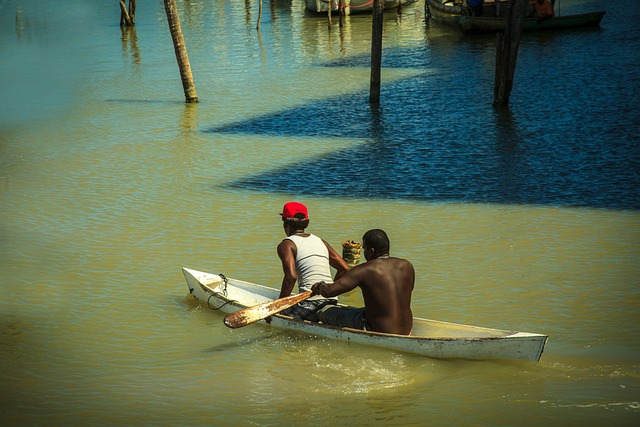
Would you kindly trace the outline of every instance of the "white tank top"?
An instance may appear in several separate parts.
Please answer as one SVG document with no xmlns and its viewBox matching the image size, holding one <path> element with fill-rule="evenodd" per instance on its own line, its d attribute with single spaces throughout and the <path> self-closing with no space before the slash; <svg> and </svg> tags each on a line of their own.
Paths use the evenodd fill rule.
<svg viewBox="0 0 640 427">
<path fill-rule="evenodd" d="M 318 282 L 333 283 L 329 261 L 329 253 L 327 248 L 322 239 L 312 234 L 305 237 L 298 235 L 292 235 L 286 238 L 293 242 L 296 246 L 296 257 L 295 261 L 298 280 L 297 279 L 299 292 L 310 290 L 312 285 Z M 323 299 L 322 295 L 317 295 L 310 298 L 310 300 Z"/>
</svg>

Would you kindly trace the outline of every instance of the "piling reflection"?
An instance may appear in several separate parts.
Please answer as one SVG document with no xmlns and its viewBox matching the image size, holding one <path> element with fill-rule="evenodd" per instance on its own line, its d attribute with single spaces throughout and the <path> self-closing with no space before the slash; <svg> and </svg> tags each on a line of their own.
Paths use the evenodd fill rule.
<svg viewBox="0 0 640 427">
<path fill-rule="evenodd" d="M 138 44 L 137 32 L 135 26 L 121 26 L 121 40 L 123 53 L 125 58 L 130 57 L 132 62 L 137 65 L 140 65 L 141 61 L 141 53 Z"/>
</svg>

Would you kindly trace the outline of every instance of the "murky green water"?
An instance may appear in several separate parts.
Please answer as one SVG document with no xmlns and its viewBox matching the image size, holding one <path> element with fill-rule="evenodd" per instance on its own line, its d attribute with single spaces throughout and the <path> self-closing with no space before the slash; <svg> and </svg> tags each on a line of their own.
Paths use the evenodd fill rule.
<svg viewBox="0 0 640 427">
<path fill-rule="evenodd" d="M 621 201 L 585 193 L 583 207 L 563 205 L 562 182 L 547 181 L 533 203 L 481 203 L 482 185 L 470 186 L 468 203 L 461 196 L 438 198 L 411 188 L 425 181 L 408 179 L 402 165 L 418 166 L 419 161 L 391 161 L 404 147 L 388 126 L 421 131 L 440 141 L 434 123 L 388 115 L 412 99 L 396 100 L 389 91 L 378 139 L 347 127 L 344 114 L 322 109 L 309 119 L 340 131 L 312 134 L 292 111 L 314 111 L 308 106 L 343 97 L 346 105 L 368 90 L 367 54 L 370 25 L 366 18 L 351 17 L 346 30 L 327 33 L 325 21 L 307 16 L 298 2 L 266 2 L 260 34 L 255 32 L 256 3 L 178 1 L 199 97 L 199 105 L 185 105 L 162 2 L 139 2 L 136 33 L 120 33 L 118 4 L 60 5 L 34 0 L 0 3 L 0 287 L 0 419 L 4 425 L 531 425 L 635 425 L 640 415 L 640 222 L 634 189 L 612 190 Z M 336 247 L 374 227 L 385 228 L 392 239 L 392 253 L 412 260 L 418 276 L 412 309 L 417 316 L 550 335 L 540 363 L 436 360 L 273 330 L 263 324 L 229 331 L 219 314 L 189 303 L 180 267 L 185 266 L 279 287 L 281 272 L 275 248 L 283 236 L 278 214 L 284 201 L 300 199 L 310 207 L 311 229 Z M 448 76 L 460 62 L 491 67 L 489 40 L 464 41 L 445 29 L 425 26 L 421 3 L 405 11 L 401 21 L 387 14 L 384 41 L 390 57 L 403 51 L 407 61 L 383 70 L 384 84 L 412 81 L 418 75 Z M 638 115 L 625 109 L 615 123 L 615 106 L 605 106 L 601 132 L 624 141 Z M 521 145 L 529 157 L 538 137 L 527 126 L 525 91 L 519 90 L 512 101 Z M 559 36 L 528 40 L 524 60 L 535 61 L 538 41 L 557 51 L 572 48 Z M 566 174 L 570 189 L 615 185 L 618 164 L 599 181 L 576 185 Z M 551 126 L 553 136 L 577 133 L 566 114 Z M 613 13 L 599 34 L 604 37 L 615 31 L 621 12 Z M 608 2 L 563 1 L 563 7 L 597 8 Z M 381 160 L 371 165 L 369 185 L 358 163 L 363 157 Z M 308 188 L 282 185 L 279 175 L 307 180 Z M 627 157 L 630 167 L 637 167 L 637 149 L 629 142 Z M 279 123 L 282 130 L 250 131 L 261 123 Z M 408 53 L 416 48 L 432 59 L 427 64 Z M 440 184 L 446 188 L 452 169 L 444 164 Z M 423 101 L 435 111 L 445 95 Z M 464 84 L 451 84 L 451 97 L 468 89 Z M 569 37 L 574 50 L 588 33 Z M 352 292 L 344 301 L 360 304 L 360 296 Z M 313 164 L 320 159 L 330 166 L 319 172 Z M 638 93 L 634 74 L 626 91 Z M 474 99 L 472 108 L 483 110 L 484 99 Z M 389 174 L 392 186 L 375 186 Z M 571 90 L 571 78 L 556 87 Z M 514 183 L 524 169 L 513 168 Z M 593 145 L 593 137 L 575 137 Z M 637 13 L 635 1 L 625 4 Z M 370 154 L 372 138 L 378 150 Z"/>
</svg>

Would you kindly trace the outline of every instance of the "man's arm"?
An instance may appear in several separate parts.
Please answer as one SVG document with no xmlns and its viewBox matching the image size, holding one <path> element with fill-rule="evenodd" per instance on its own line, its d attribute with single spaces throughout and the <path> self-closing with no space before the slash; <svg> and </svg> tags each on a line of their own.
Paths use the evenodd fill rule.
<svg viewBox="0 0 640 427">
<path fill-rule="evenodd" d="M 359 284 L 360 271 L 366 266 L 363 264 L 347 271 L 344 275 L 332 284 L 328 284 L 321 282 L 314 284 L 311 289 L 316 294 L 320 294 L 325 297 L 334 297 L 350 291 L 356 288 Z"/>
<path fill-rule="evenodd" d="M 297 278 L 297 274 L 295 266 L 295 245 L 291 240 L 285 239 L 278 245 L 277 249 L 278 255 L 281 261 L 284 275 L 281 287 L 279 298 L 287 297 L 291 294 L 295 285 Z"/>
<path fill-rule="evenodd" d="M 323 240 L 324 243 L 328 250 L 329 254 L 329 262 L 330 266 L 334 268 L 336 272 L 334 279 L 335 281 L 342 277 L 350 268 L 346 262 L 327 242 Z"/>
</svg>

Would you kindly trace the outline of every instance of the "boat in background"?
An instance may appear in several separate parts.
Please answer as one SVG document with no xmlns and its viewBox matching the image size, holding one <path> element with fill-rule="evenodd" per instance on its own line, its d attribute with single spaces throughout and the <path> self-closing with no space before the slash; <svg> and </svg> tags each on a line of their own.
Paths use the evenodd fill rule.
<svg viewBox="0 0 640 427">
<path fill-rule="evenodd" d="M 595 12 L 571 15 L 558 16 L 539 22 L 534 18 L 525 18 L 524 22 L 523 31 L 539 31 L 586 27 L 598 27 L 606 12 L 604 10 Z M 506 18 L 500 18 L 484 16 L 456 16 L 451 19 L 459 27 L 463 33 L 469 34 L 476 33 L 490 33 L 503 32 L 506 25 Z"/>
<path fill-rule="evenodd" d="M 341 7 L 344 8 L 345 15 L 360 13 L 371 12 L 373 8 L 374 0 L 305 0 L 305 5 L 307 10 L 315 14 L 328 13 L 328 8 L 331 7 L 332 12 L 339 12 Z M 390 10 L 397 9 L 414 4 L 418 0 L 383 0 L 384 4 L 383 6 L 385 10 Z"/>
<path fill-rule="evenodd" d="M 455 24 L 455 18 L 461 16 L 470 15 L 469 9 L 464 0 L 425 0 L 425 12 L 426 16 L 440 22 L 448 24 Z M 482 11 L 482 16 L 501 17 L 505 17 L 507 13 L 509 2 L 511 0 L 485 0 Z"/>
<path fill-rule="evenodd" d="M 327 338 L 368 345 L 435 358 L 492 359 L 507 359 L 539 361 L 548 337 L 542 334 L 510 331 L 425 319 L 414 317 L 412 334 L 408 336 L 360 330 L 295 319 L 281 314 L 272 315 L 268 322 L 271 326 L 293 331 L 297 331 Z M 209 308 L 224 313 L 232 313 L 245 308 L 271 301 L 280 297 L 278 289 L 187 268 L 182 269 L 189 291 L 189 297 Z M 267 320 L 260 320 L 263 324 Z"/>
<path fill-rule="evenodd" d="M 485 0 L 481 15 L 473 17 L 465 0 L 425 0 L 425 12 L 429 18 L 439 22 L 451 25 L 459 29 L 464 33 L 494 33 L 504 31 L 509 7 L 509 0 Z M 553 18 L 537 23 L 532 6 L 528 6 L 523 31 L 535 31 L 587 27 L 598 27 L 606 12 L 602 11 L 567 15 L 557 15 Z"/>
</svg>

